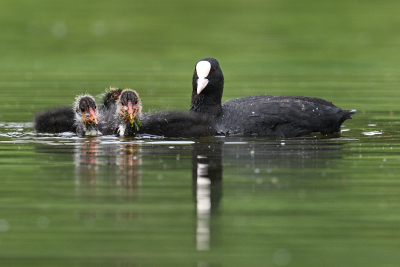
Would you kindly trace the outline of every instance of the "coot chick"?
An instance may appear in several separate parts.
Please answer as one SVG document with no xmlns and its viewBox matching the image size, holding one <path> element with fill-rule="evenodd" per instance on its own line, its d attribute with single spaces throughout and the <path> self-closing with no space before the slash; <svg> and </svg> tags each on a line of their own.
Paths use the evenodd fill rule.
<svg viewBox="0 0 400 267">
<path fill-rule="evenodd" d="M 131 89 L 127 89 L 112 88 L 103 96 L 97 127 L 93 127 L 104 135 L 110 135 L 115 134 L 119 136 L 135 136 L 138 134 L 145 134 L 177 138 L 203 137 L 216 135 L 213 118 L 205 115 L 196 113 L 192 114 L 182 111 L 165 111 L 142 115 L 142 106 L 138 93 Z M 56 108 L 47 111 L 43 113 L 52 115 L 40 116 L 35 117 L 35 129 L 39 131 L 55 132 L 72 131 L 77 131 L 77 125 L 80 125 L 79 130 L 82 136 L 86 132 L 84 128 L 85 124 L 75 122 L 75 108 Z M 63 114 L 64 109 L 67 114 Z M 54 118 L 49 121 L 48 118 Z M 96 135 L 101 134 L 93 132 Z"/>
<path fill-rule="evenodd" d="M 75 121 L 76 131 L 77 135 L 81 137 L 86 136 L 95 136 L 102 135 L 98 129 L 98 122 L 99 116 L 97 110 L 97 106 L 95 100 L 92 96 L 88 95 L 77 96 L 74 106 L 75 114 Z"/>
<path fill-rule="evenodd" d="M 61 133 L 62 132 L 76 132 L 75 117 L 75 112 L 72 107 L 55 107 L 57 108 L 52 108 L 36 115 L 34 119 L 34 129 L 39 132 Z"/>
<path fill-rule="evenodd" d="M 117 102 L 123 90 L 119 88 L 115 88 L 111 87 L 110 88 L 105 94 L 102 99 L 102 104 L 101 109 L 104 110 L 115 108 L 116 108 Z"/>
<path fill-rule="evenodd" d="M 119 88 L 110 88 L 105 94 L 102 99 L 102 105 L 100 111 L 99 130 L 105 135 L 109 135 L 116 134 L 117 129 L 119 121 L 117 112 L 118 100 L 123 90 Z"/>
<path fill-rule="evenodd" d="M 182 138 L 212 136 L 216 134 L 215 128 L 213 126 L 213 119 L 201 114 L 192 114 L 182 111 L 162 111 L 151 114 L 141 114 L 142 106 L 141 101 L 137 92 L 131 89 L 126 89 L 121 91 L 112 90 L 104 96 L 109 99 L 102 101 L 108 105 L 106 113 L 112 110 L 114 101 L 116 98 L 115 120 L 118 126 L 113 126 L 112 122 L 106 122 L 107 127 L 101 127 L 101 131 L 106 134 L 109 134 L 112 128 L 116 129 L 115 133 L 120 136 L 135 136 L 138 134 L 144 134 L 161 136 L 165 137 Z M 101 126 L 104 121 L 104 116 L 102 116 Z M 105 117 L 112 117 L 106 114 Z M 117 95 L 121 92 L 120 96 Z"/>
<path fill-rule="evenodd" d="M 309 97 L 287 96 L 257 95 L 244 97 L 227 101 L 221 104 L 224 82 L 224 76 L 217 60 L 213 58 L 205 58 L 196 63 L 192 83 L 193 88 L 191 105 L 190 109 L 191 113 L 201 113 L 215 118 L 217 133 L 225 135 L 233 135 L 248 136 L 252 135 L 259 136 L 296 137 L 303 136 L 315 132 L 319 132 L 323 134 L 331 134 L 336 132 L 340 132 L 340 126 L 347 119 L 351 119 L 351 115 L 357 110 L 344 110 L 323 99 Z"/>
<path fill-rule="evenodd" d="M 124 89 L 121 93 L 118 99 L 116 107 L 116 116 L 117 126 L 115 130 L 117 135 L 122 136 L 128 135 L 129 136 L 135 136 L 141 125 L 140 116 L 141 116 L 142 106 L 141 101 L 137 92 L 131 89 Z"/>
<path fill-rule="evenodd" d="M 39 132 L 61 133 L 62 132 L 76 132 L 79 136 L 90 135 L 98 135 L 99 133 L 97 129 L 98 117 L 96 103 L 93 97 L 89 95 L 84 95 L 76 97 L 73 107 L 58 107 L 47 110 L 36 115 L 34 119 L 34 129 Z"/>
</svg>

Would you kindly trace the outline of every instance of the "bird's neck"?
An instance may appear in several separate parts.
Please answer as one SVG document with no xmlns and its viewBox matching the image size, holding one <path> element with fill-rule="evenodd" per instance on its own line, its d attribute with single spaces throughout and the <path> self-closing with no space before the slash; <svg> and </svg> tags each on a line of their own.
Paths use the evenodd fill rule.
<svg viewBox="0 0 400 267">
<path fill-rule="evenodd" d="M 213 90 L 217 93 L 209 92 L 197 94 L 196 90 L 193 90 L 192 94 L 190 112 L 193 113 L 202 113 L 211 115 L 214 117 L 216 117 L 221 113 L 222 109 L 221 103 L 222 95 L 222 90 L 220 91 Z"/>
</svg>

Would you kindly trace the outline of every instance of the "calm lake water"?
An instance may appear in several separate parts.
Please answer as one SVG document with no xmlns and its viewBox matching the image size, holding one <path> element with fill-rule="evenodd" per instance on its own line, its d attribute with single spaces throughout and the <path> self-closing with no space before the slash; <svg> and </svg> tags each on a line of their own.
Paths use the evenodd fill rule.
<svg viewBox="0 0 400 267">
<path fill-rule="evenodd" d="M 0 241 L 2 262 L 8 266 L 19 264 L 77 266 L 99 265 L 106 266 L 150 266 L 159 265 L 206 266 L 298 266 L 302 265 L 361 266 L 389 266 L 400 261 L 399 246 L 399 164 L 400 136 L 391 132 L 399 127 L 397 120 L 372 123 L 361 115 L 359 119 L 348 122 L 340 137 L 311 137 L 290 139 L 260 138 L 232 138 L 220 137 L 196 139 L 121 138 L 109 136 L 94 138 L 78 138 L 72 132 L 58 135 L 38 134 L 32 131 L 31 123 L 1 123 L 0 128 L 0 151 L 2 179 L 1 198 Z"/>
<path fill-rule="evenodd" d="M 92 1 L 62 0 L 1 1 L 0 23 L 0 266 L 363 266 L 400 266 L 400 89 L 400 15 L 400 2 L 396 0 L 372 1 L 357 0 L 341 1 L 256 0 L 220 1 L 205 0 L 201 2 L 148 0 Z M 295 139 L 217 137 L 196 139 L 118 138 L 111 136 L 80 138 L 71 133 L 55 135 L 34 133 L 32 126 L 34 114 L 51 107 L 71 104 L 77 94 L 88 93 L 98 97 L 108 87 L 131 87 L 139 92 L 145 111 L 173 109 L 189 110 L 191 78 L 197 60 L 210 56 L 218 58 L 225 76 L 224 100 L 255 94 L 298 95 L 324 98 L 345 109 L 357 109 L 357 113 L 343 125 L 341 136 L 309 136 Z"/>
</svg>

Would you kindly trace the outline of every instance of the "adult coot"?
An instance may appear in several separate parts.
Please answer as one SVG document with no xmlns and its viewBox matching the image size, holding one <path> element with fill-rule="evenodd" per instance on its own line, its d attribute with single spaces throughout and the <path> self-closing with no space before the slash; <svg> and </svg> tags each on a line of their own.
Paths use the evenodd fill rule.
<svg viewBox="0 0 400 267">
<path fill-rule="evenodd" d="M 217 60 L 213 58 L 206 58 L 196 62 L 192 83 L 193 87 L 191 105 L 190 109 L 191 113 L 196 113 L 207 114 L 215 119 L 217 133 L 225 135 L 262 136 L 295 137 L 302 136 L 315 132 L 319 132 L 323 134 L 328 134 L 339 132 L 341 124 L 347 119 L 351 119 L 351 115 L 357 110 L 344 110 L 323 99 L 310 97 L 288 96 L 256 95 L 239 98 L 227 101 L 221 104 L 224 84 L 224 76 Z"/>
</svg>

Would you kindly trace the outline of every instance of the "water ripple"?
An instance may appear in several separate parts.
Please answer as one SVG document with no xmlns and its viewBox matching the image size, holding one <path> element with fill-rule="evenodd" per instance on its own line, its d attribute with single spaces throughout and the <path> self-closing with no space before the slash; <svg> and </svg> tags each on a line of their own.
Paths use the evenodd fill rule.
<svg viewBox="0 0 400 267">
<path fill-rule="evenodd" d="M 381 135 L 383 133 L 379 131 L 371 131 L 369 132 L 363 132 L 361 133 L 367 136 Z"/>
</svg>

